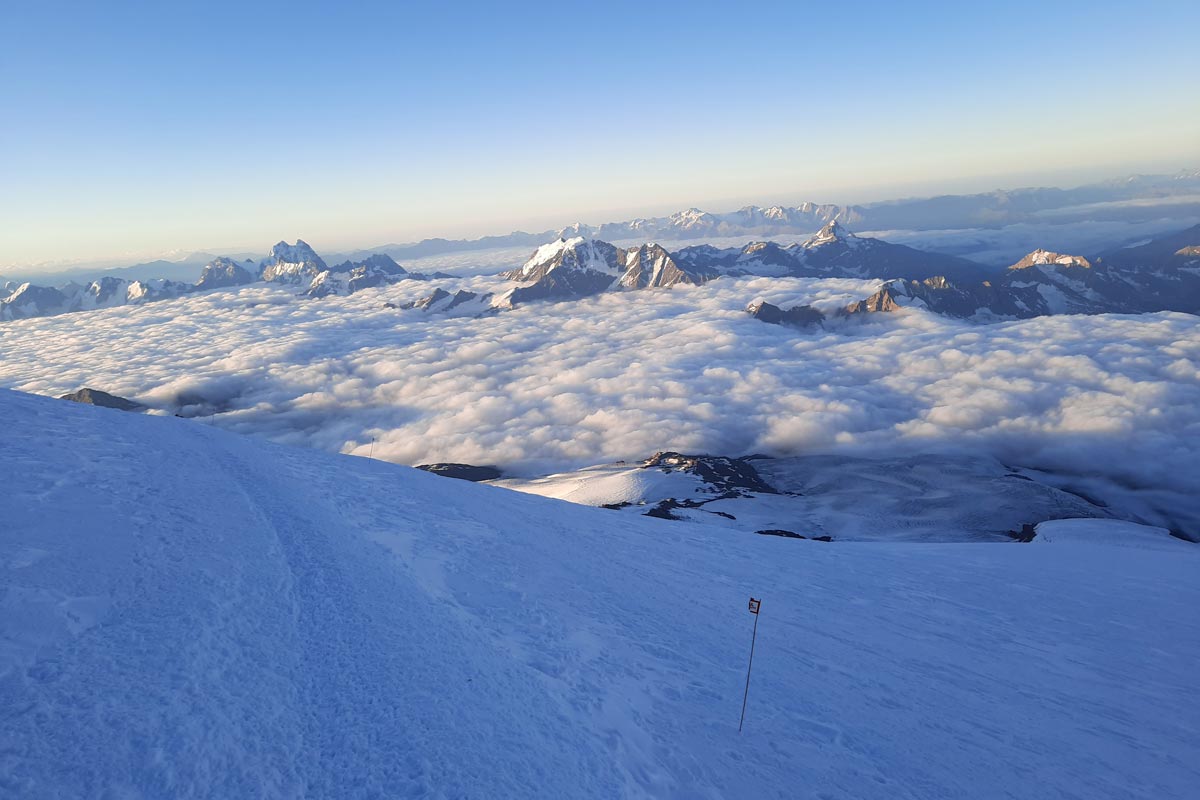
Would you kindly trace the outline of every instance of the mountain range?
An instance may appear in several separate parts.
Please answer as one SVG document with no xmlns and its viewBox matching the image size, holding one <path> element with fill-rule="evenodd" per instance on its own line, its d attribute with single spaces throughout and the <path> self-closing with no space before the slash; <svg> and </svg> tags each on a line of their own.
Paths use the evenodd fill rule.
<svg viewBox="0 0 1200 800">
<path fill-rule="evenodd" d="M 536 246 L 550 239 L 569 239 L 579 236 L 617 242 L 640 241 L 674 241 L 735 236 L 806 236 L 834 220 L 859 231 L 992 229 L 1022 223 L 1065 223 L 1089 220 L 1132 222 L 1171 217 L 1200 219 L 1200 170 L 1185 170 L 1174 174 L 1134 175 L 1066 189 L 1035 187 L 972 194 L 903 199 L 853 205 L 805 202 L 798 205 L 745 206 L 733 212 L 717 213 L 691 208 L 665 216 L 642 218 L 592 225 L 579 222 L 565 227 L 534 233 L 521 231 L 472 239 L 432 238 L 413 243 L 384 245 L 352 253 L 349 258 L 360 258 L 379 251 L 398 259 L 413 259 L 449 253 L 517 246 Z"/>
<path fill-rule="evenodd" d="M 997 231 L 1010 226 L 1065 226 L 1071 223 L 1102 222 L 1133 224 L 1169 220 L 1200 221 L 1200 170 L 1185 170 L 1173 174 L 1135 175 L 1067 189 L 1036 187 L 971 194 L 902 199 L 850 205 L 804 202 L 797 205 L 750 205 L 721 214 L 692 207 L 669 215 L 589 225 L 581 222 L 539 232 L 519 231 L 470 239 L 429 238 L 410 243 L 381 245 L 337 255 L 337 259 L 358 263 L 379 253 L 401 261 L 448 254 L 512 247 L 536 247 L 548 241 L 582 236 L 620 243 L 643 241 L 677 242 L 691 239 L 797 237 L 808 236 L 832 220 L 859 231 Z M 161 259 L 115 268 L 110 261 L 37 274 L 15 267 L 5 267 L 9 280 L 83 284 L 106 277 L 145 281 L 161 278 L 184 282 L 217 255 L 198 251 L 177 260 Z M 971 249 L 958 240 L 943 243 L 938 237 L 919 237 L 921 247 L 971 256 Z M 1119 224 L 1097 249 L 1130 241 Z M 242 263 L 254 257 L 248 253 L 223 252 L 223 256 Z"/>
<path fill-rule="evenodd" d="M 935 312 L 961 318 L 987 321 L 1069 313 L 1137 313 L 1167 310 L 1200 313 L 1200 225 L 1138 246 L 1103 254 L 1093 263 L 1084 257 L 1036 250 L 1004 271 L 950 256 L 928 253 L 877 239 L 854 236 L 833 220 L 805 242 L 786 245 L 760 241 L 741 248 L 723 249 L 701 244 L 671 252 L 654 243 L 625 249 L 606 242 L 578 237 L 542 245 L 520 268 L 501 275 L 521 285 L 492 295 L 461 292 L 453 296 L 443 289 L 406 307 L 468 315 L 488 313 L 534 301 L 565 301 L 607 292 L 702 284 L 722 276 L 747 276 L 881 279 L 887 283 L 878 292 L 836 312 L 836 317 L 921 305 Z M 828 315 L 807 305 L 784 309 L 759 301 L 746 310 L 765 321 L 808 325 L 824 321 Z"/>
<path fill-rule="evenodd" d="M 27 282 L 18 285 L 10 281 L 0 285 L 0 321 L 46 316 L 169 299 L 196 292 L 239 287 L 260 281 L 298 287 L 303 296 L 317 298 L 345 294 L 402 280 L 427 280 L 432 277 L 451 277 L 440 273 L 431 276 L 407 271 L 385 254 L 374 254 L 356 262 L 348 261 L 331 267 L 303 240 L 294 243 L 280 242 L 273 247 L 268 256 L 257 264 L 248 259 L 242 263 L 230 258 L 218 256 L 203 266 L 200 276 L 194 283 L 166 280 L 130 280 L 113 277 L 105 277 L 85 284 L 69 283 L 59 287 L 40 286 Z"/>
<path fill-rule="evenodd" d="M 876 278 L 887 282 L 877 293 L 842 310 L 838 315 L 883 311 L 919 305 L 941 314 L 980 321 L 1069 313 L 1134 313 L 1171 310 L 1200 313 L 1200 225 L 1126 248 L 1109 251 L 1094 258 L 1036 250 L 1005 270 L 854 234 L 834 219 L 805 241 L 797 243 L 754 242 L 738 249 L 698 245 L 671 251 L 653 243 L 624 248 L 605 241 L 578 236 L 541 245 L 520 268 L 500 274 L 517 285 L 494 294 L 438 288 L 431 294 L 401 307 L 475 317 L 531 302 L 572 300 L 605 292 L 668 288 L 677 285 L 699 285 L 722 276 Z M 453 275 L 410 273 L 388 256 L 378 253 L 330 267 L 306 242 L 280 242 L 257 264 L 219 257 L 207 263 L 195 283 L 104 278 L 90 283 L 51 287 L 7 283 L 0 292 L 0 321 L 144 303 L 206 290 L 235 288 L 262 281 L 296 288 L 299 296 L 316 299 L 341 295 L 409 280 L 450 279 Z M 827 315 L 805 306 L 783 309 L 758 301 L 747 310 L 764 321 L 809 324 L 823 321 Z"/>
<path fill-rule="evenodd" d="M 992 280 L 954 282 L 942 276 L 889 279 L 877 293 L 838 312 L 835 316 L 894 311 L 907 306 L 923 307 L 940 314 L 979 321 L 1027 318 L 1054 314 L 1137 313 L 1172 311 L 1200 314 L 1200 225 L 1135 247 L 1106 252 L 1091 262 L 1085 257 L 1035 250 Z M 808 325 L 823 322 L 828 316 L 808 305 L 784 309 L 757 301 L 746 310 L 766 322 Z"/>
</svg>

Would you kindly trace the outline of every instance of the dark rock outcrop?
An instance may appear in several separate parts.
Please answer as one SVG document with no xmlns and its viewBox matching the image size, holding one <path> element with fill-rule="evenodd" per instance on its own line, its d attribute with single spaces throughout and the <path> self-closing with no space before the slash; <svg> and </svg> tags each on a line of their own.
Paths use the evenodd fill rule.
<svg viewBox="0 0 1200 800">
<path fill-rule="evenodd" d="M 71 393 L 62 396 L 58 399 L 127 411 L 139 411 L 144 410 L 145 406 L 135 402 L 103 391 L 85 387 Z"/>
<path fill-rule="evenodd" d="M 809 327 L 821 324 L 826 317 L 823 313 L 809 305 L 796 306 L 786 310 L 764 301 L 759 301 L 748 306 L 746 310 L 753 317 L 761 321 L 772 324 L 783 324 L 798 327 Z"/>
<path fill-rule="evenodd" d="M 740 496 L 744 492 L 775 494 L 776 490 L 762 479 L 757 471 L 747 459 L 704 455 L 686 455 L 670 451 L 659 451 L 640 465 L 644 469 L 657 468 L 667 472 L 678 470 L 695 474 L 717 491 L 728 496 Z"/>
<path fill-rule="evenodd" d="M 416 468 L 444 477 L 476 482 L 486 481 L 499 479 L 502 475 L 501 470 L 491 465 L 480 466 L 458 463 L 436 463 L 432 464 L 418 465 Z"/>
</svg>

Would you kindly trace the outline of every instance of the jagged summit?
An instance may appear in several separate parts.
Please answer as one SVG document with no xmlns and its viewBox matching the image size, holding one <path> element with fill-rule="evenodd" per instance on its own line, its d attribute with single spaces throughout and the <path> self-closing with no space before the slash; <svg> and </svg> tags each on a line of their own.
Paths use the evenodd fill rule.
<svg viewBox="0 0 1200 800">
<path fill-rule="evenodd" d="M 290 245 L 285 241 L 281 241 L 272 248 L 270 254 L 260 265 L 260 277 L 266 281 L 278 281 L 288 283 L 299 283 L 303 281 L 310 281 L 320 273 L 325 271 L 329 268 L 312 247 L 301 239 L 297 239 L 294 245 Z"/>
<path fill-rule="evenodd" d="M 576 236 L 569 238 L 562 237 L 541 246 L 534 252 L 520 269 L 504 273 L 505 278 L 522 281 L 539 281 L 555 270 L 566 270 L 615 274 L 618 270 L 617 248 L 608 242 Z"/>
<path fill-rule="evenodd" d="M 1014 270 L 1025 269 L 1033 266 L 1052 265 L 1058 266 L 1090 268 L 1091 264 L 1087 259 L 1081 256 L 1062 254 L 1039 248 L 1031 252 L 1009 268 Z"/>
<path fill-rule="evenodd" d="M 561 238 L 538 247 L 521 268 L 503 273 L 503 277 L 526 284 L 508 293 L 508 302 L 515 304 L 532 300 L 569 299 L 592 295 L 614 289 L 663 288 L 679 284 L 699 284 L 719 275 L 714 268 L 681 263 L 661 245 L 650 243 L 628 248 L 620 248 L 608 242 L 580 237 Z"/>
<path fill-rule="evenodd" d="M 242 285 L 250 283 L 254 280 L 254 276 L 234 260 L 226 257 L 218 257 L 210 262 L 204 267 L 200 277 L 195 285 L 198 290 L 203 290 Z"/>
<path fill-rule="evenodd" d="M 836 220 L 831 220 L 822 227 L 820 231 L 804 243 L 804 247 L 809 247 L 818 246 L 835 242 L 843 242 L 849 239 L 857 238 L 847 230 Z"/>
</svg>

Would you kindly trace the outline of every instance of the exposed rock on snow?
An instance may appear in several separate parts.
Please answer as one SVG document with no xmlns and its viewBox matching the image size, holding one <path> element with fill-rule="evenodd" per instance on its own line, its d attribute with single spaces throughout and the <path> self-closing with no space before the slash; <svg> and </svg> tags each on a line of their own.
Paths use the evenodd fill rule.
<svg viewBox="0 0 1200 800">
<path fill-rule="evenodd" d="M 85 387 L 71 393 L 63 395 L 58 399 L 127 411 L 141 411 L 146 407 L 130 400 L 98 390 Z"/>
<path fill-rule="evenodd" d="M 922 307 L 939 314 L 983 322 L 1072 313 L 1139 313 L 1166 310 L 1200 313 L 1200 268 L 1200 257 L 1190 255 L 1189 247 L 1175 247 L 1182 241 L 1200 241 L 1200 225 L 1188 230 L 1134 249 L 1134 254 L 1121 251 L 1092 263 L 1083 257 L 1038 250 L 1030 253 L 994 280 L 958 284 L 941 275 L 922 280 L 887 280 L 877 293 L 849 306 L 839 315 L 897 311 L 908 306 Z M 793 314 L 802 326 L 822 321 L 806 306 L 786 310 L 754 304 L 746 311 L 766 322 L 779 322 Z"/>
<path fill-rule="evenodd" d="M 1007 467 L 988 458 L 926 455 L 882 460 L 839 456 L 802 456 L 789 458 L 689 456 L 665 452 L 637 464 L 612 464 L 533 479 L 503 479 L 497 485 L 583 504 L 669 519 L 699 521 L 747 532 L 787 530 L 808 539 L 829 537 L 835 540 L 1012 541 L 1012 531 L 1047 520 L 1065 518 L 1110 518 L 1123 510 L 1103 507 L 1043 481 L 1041 475 Z"/>
<path fill-rule="evenodd" d="M 1012 269 L 1024 269 L 1032 266 L 1051 265 L 1062 267 L 1090 268 L 1091 264 L 1082 256 L 1059 254 L 1042 249 L 1038 249 L 1030 253 L 1009 268 Z"/>
<path fill-rule="evenodd" d="M 487 465 L 480 466 L 458 463 L 437 463 L 420 465 L 415 468 L 444 477 L 476 482 L 496 480 L 502 477 L 502 472 L 494 466 Z"/>
</svg>

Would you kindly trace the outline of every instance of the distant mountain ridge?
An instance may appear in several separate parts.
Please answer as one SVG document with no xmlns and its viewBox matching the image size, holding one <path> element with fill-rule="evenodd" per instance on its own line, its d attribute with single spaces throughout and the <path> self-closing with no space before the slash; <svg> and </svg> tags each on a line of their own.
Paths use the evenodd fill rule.
<svg viewBox="0 0 1200 800">
<path fill-rule="evenodd" d="M 948 316 L 979 321 L 1027 318 L 1057 314 L 1136 313 L 1171 311 L 1200 314 L 1200 224 L 1137 247 L 1110 251 L 1091 261 L 1081 256 L 1034 250 L 994 280 L 953 282 L 942 276 L 891 279 L 874 295 L 839 311 L 838 316 L 895 311 L 907 307 L 922 307 Z M 807 305 L 784 309 L 762 302 L 751 304 L 746 311 L 765 322 L 804 325 L 818 324 L 828 317 Z"/>
<path fill-rule="evenodd" d="M 538 246 L 547 241 L 580 236 L 621 243 L 634 240 L 675 242 L 691 239 L 738 237 L 764 238 L 809 236 L 832 220 L 859 231 L 917 231 L 995 229 L 1021 223 L 1064 223 L 1087 220 L 1130 222 L 1190 217 L 1200 220 L 1200 170 L 1184 170 L 1174 174 L 1134 175 L 1067 189 L 1037 187 L 995 191 L 975 194 L 909 198 L 852 205 L 805 202 L 795 205 L 747 206 L 722 214 L 691 208 L 667 215 L 591 225 L 580 222 L 540 232 L 519 231 L 470 239 L 427 238 L 417 242 L 388 244 L 341 253 L 336 257 L 357 263 L 379 253 L 400 261 L 487 249 Z M 157 260 L 125 267 L 76 267 L 34 278 L 15 267 L 6 267 L 10 280 L 20 283 L 26 279 L 85 283 L 107 277 L 146 281 L 152 279 L 185 280 L 217 256 L 210 253 L 194 253 L 181 260 Z M 250 256 L 245 253 L 223 253 L 225 257 L 244 263 Z"/>
<path fill-rule="evenodd" d="M 912 230 L 917 231 L 999 227 L 1026 222 L 1066 222 L 1087 219 L 1134 221 L 1182 214 L 1200 218 L 1200 170 L 1184 170 L 1173 174 L 1135 175 L 1066 189 L 1037 187 L 995 191 L 975 194 L 911 198 L 852 205 L 804 202 L 797 205 L 745 206 L 733 212 L 715 213 L 691 208 L 668 215 L 592 225 L 579 222 L 562 228 L 533 233 L 521 231 L 472 239 L 433 238 L 405 244 L 389 244 L 353 252 L 350 257 L 358 258 L 381 251 L 397 259 L 412 259 L 457 252 L 519 246 L 536 246 L 548 240 L 580 236 L 618 242 L 640 239 L 670 241 L 737 236 L 808 236 L 833 220 L 861 231 Z M 1149 205 L 1120 205 L 1138 200 L 1153 200 Z"/>
<path fill-rule="evenodd" d="M 1004 271 L 962 259 L 853 234 L 833 219 L 814 235 L 799 243 L 753 242 L 737 249 L 698 245 L 671 251 L 653 242 L 629 248 L 579 236 L 541 244 L 520 268 L 500 274 L 518 285 L 495 294 L 438 288 L 432 295 L 404 304 L 404 308 L 461 316 L 478 316 L 532 302 L 580 299 L 604 292 L 670 288 L 677 285 L 700 285 L 722 276 L 800 277 L 881 279 L 887 282 L 877 295 L 855 303 L 844 314 L 894 310 L 917 304 L 939 313 L 978 321 L 1069 313 L 1137 313 L 1166 310 L 1200 313 L 1200 225 L 1128 248 L 1109 251 L 1092 259 L 1037 249 Z M 235 288 L 260 281 L 295 287 L 299 296 L 316 299 L 349 294 L 402 281 L 453 277 L 408 272 L 387 254 L 376 254 L 330 267 L 303 239 L 294 243 L 278 242 L 258 265 L 220 257 L 208 263 L 195 283 L 104 278 L 85 285 L 71 284 L 58 288 L 7 284 L 0 293 L 0 321 L 150 302 L 213 289 Z M 786 310 L 767 304 L 755 304 L 748 310 L 763 321 L 805 324 L 820 322 L 825 316 L 805 306 Z"/>
<path fill-rule="evenodd" d="M 0 287 L 0 321 L 47 316 L 170 299 L 197 292 L 238 287 L 261 281 L 292 286 L 302 289 L 301 295 L 313 298 L 352 294 L 357 291 L 403 280 L 427 280 L 432 276 L 408 272 L 388 256 L 376 254 L 355 262 L 347 261 L 332 268 L 302 239 L 292 244 L 282 241 L 273 246 L 268 256 L 256 265 L 249 259 L 241 263 L 227 257 L 217 257 L 204 265 L 195 283 L 165 280 L 129 280 L 107 276 L 85 284 L 70 283 L 57 287 L 40 286 L 27 282 L 20 284 L 9 282 Z"/>
<path fill-rule="evenodd" d="M 830 221 L 816 234 L 800 244 L 755 243 L 745 247 L 723 250 L 704 245 L 671 252 L 653 242 L 625 249 L 601 240 L 577 236 L 540 245 L 522 267 L 501 275 L 522 285 L 495 295 L 459 291 L 453 296 L 442 289 L 407 306 L 432 311 L 478 314 L 535 301 L 576 299 L 605 291 L 665 288 L 682 284 L 699 285 L 723 275 L 875 277 L 947 274 L 979 276 L 988 269 L 963 259 L 924 252 L 874 239 L 856 237 L 835 221 Z M 450 275 L 410 273 L 388 255 L 378 253 L 330 267 L 303 239 L 291 244 L 281 241 L 256 265 L 219 256 L 205 265 L 196 283 L 130 281 L 107 277 L 85 285 L 71 284 L 56 288 L 32 285 L 8 286 L 0 294 L 0 321 L 51 315 L 167 299 L 199 291 L 238 287 L 260 281 L 296 287 L 302 296 L 316 298 L 343 295 L 404 280 L 423 280 Z"/>
</svg>

